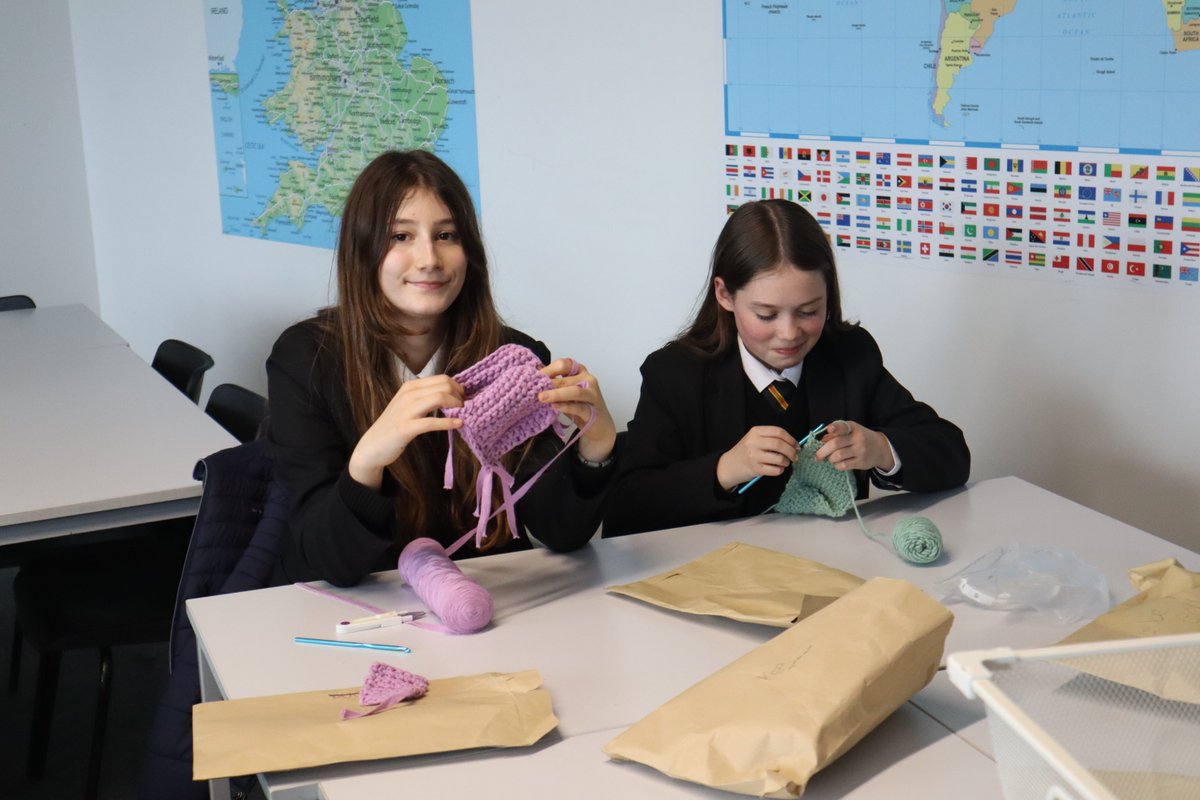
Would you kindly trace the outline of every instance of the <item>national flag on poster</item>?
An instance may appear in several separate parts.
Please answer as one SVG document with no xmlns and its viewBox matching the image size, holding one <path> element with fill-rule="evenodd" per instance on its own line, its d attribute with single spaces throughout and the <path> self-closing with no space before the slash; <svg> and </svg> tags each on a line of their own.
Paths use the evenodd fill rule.
<svg viewBox="0 0 1200 800">
<path fill-rule="evenodd" d="M 960 203 L 960 213 L 963 215 L 968 215 L 972 216 L 976 215 L 977 211 L 976 203 L 972 201 L 964 201 Z"/>
<path fill-rule="evenodd" d="M 1047 184 L 1043 183 L 1032 183 L 1028 185 L 1030 194 L 1047 194 Z"/>
<path fill-rule="evenodd" d="M 727 184 L 726 189 L 727 196 L 739 196 L 740 192 L 740 186 Z"/>
<path fill-rule="evenodd" d="M 1149 179 L 1150 175 L 1149 166 L 1135 164 L 1130 166 L 1130 175 L 1132 179 L 1141 180 Z"/>
<path fill-rule="evenodd" d="M 1147 215 L 1139 213 L 1130 213 L 1128 216 L 1128 227 L 1138 229 L 1145 229 L 1147 225 Z"/>
<path fill-rule="evenodd" d="M 983 238 L 987 239 L 996 240 L 999 238 L 999 226 L 983 226 Z"/>
<path fill-rule="evenodd" d="M 1090 257 L 1076 257 L 1076 270 L 1081 271 L 1090 272 L 1094 271 L 1094 259 Z"/>
<path fill-rule="evenodd" d="M 725 144 L 725 155 L 728 157 L 736 157 L 738 154 L 738 149 L 737 145 L 733 144 Z"/>
<path fill-rule="evenodd" d="M 877 230 L 891 230 L 892 218 L 887 216 L 877 216 L 875 219 L 875 226 Z"/>
<path fill-rule="evenodd" d="M 799 148 L 797 151 L 797 159 L 807 161 L 812 159 L 812 152 L 811 148 Z"/>
<path fill-rule="evenodd" d="M 757 198 L 759 195 L 758 187 L 754 186 L 749 186 L 745 187 L 741 187 L 741 195 L 748 198 Z"/>
<path fill-rule="evenodd" d="M 1102 249 L 1107 250 L 1120 250 L 1121 240 L 1119 236 L 1111 235 L 1104 235 L 1102 238 L 1104 244 Z"/>
<path fill-rule="evenodd" d="M 856 227 L 860 229 L 869 229 L 871 226 L 872 217 L 869 215 L 856 215 Z"/>
<path fill-rule="evenodd" d="M 860 164 L 865 164 L 870 163 L 871 159 L 871 155 L 869 151 L 856 151 L 856 162 Z"/>
<path fill-rule="evenodd" d="M 1173 242 L 1170 240 L 1163 240 L 1155 239 L 1153 245 L 1153 252 L 1157 254 L 1168 255 L 1173 254 Z"/>
<path fill-rule="evenodd" d="M 1185 217 L 1181 219 L 1181 230 L 1192 232 L 1200 231 L 1200 218 L 1195 218 Z"/>
<path fill-rule="evenodd" d="M 851 201 L 851 197 L 850 193 L 846 192 L 838 192 L 836 195 L 836 204 L 841 205 L 850 205 Z"/>
<path fill-rule="evenodd" d="M 998 171 L 1000 168 L 1000 159 L 997 157 L 984 157 L 984 171 Z"/>
<path fill-rule="evenodd" d="M 939 157 L 939 166 L 944 169 L 954 169 L 955 167 L 956 160 L 954 156 L 943 156 L 945 155 Z"/>
<path fill-rule="evenodd" d="M 898 218 L 895 221 L 894 229 L 898 232 L 905 232 L 912 233 L 912 219 Z"/>
<path fill-rule="evenodd" d="M 740 206 L 736 204 L 726 204 L 726 212 L 727 216 L 732 214 L 737 211 Z"/>
<path fill-rule="evenodd" d="M 963 236 L 969 238 L 976 238 L 977 234 L 977 225 L 973 223 L 965 223 L 963 226 Z"/>
<path fill-rule="evenodd" d="M 1072 162 L 1068 161 L 1056 161 L 1054 173 L 1057 175 L 1072 175 Z"/>
<path fill-rule="evenodd" d="M 1078 199 L 1082 201 L 1096 201 L 1096 187 L 1092 186 L 1080 186 L 1078 189 Z"/>
<path fill-rule="evenodd" d="M 1174 217 L 1170 215 L 1155 215 L 1154 220 L 1154 228 L 1158 230 L 1174 230 Z"/>
<path fill-rule="evenodd" d="M 801 189 L 797 191 L 798 202 L 807 203 L 812 201 L 812 192 L 808 189 Z M 827 213 L 825 217 L 829 217 Z"/>
<path fill-rule="evenodd" d="M 931 176 L 918 176 L 917 181 L 917 189 L 922 190 L 931 191 L 933 188 L 933 180 Z"/>
<path fill-rule="evenodd" d="M 944 213 L 953 213 L 954 209 L 954 205 L 952 201 L 942 201 L 940 205 L 941 211 Z"/>
<path fill-rule="evenodd" d="M 1010 181 L 1006 183 L 1006 194 L 1010 196 L 1019 196 L 1023 195 L 1023 183 Z"/>
<path fill-rule="evenodd" d="M 933 212 L 933 200 L 930 198 L 918 198 L 917 207 L 919 212 Z"/>
<path fill-rule="evenodd" d="M 849 185 L 851 180 L 851 173 L 847 171 L 837 171 L 837 184 Z"/>
<path fill-rule="evenodd" d="M 1175 201 L 1175 191 L 1169 191 L 1157 190 L 1155 193 L 1155 202 L 1159 205 L 1174 205 Z"/>
<path fill-rule="evenodd" d="M 812 171 L 798 170 L 796 172 L 796 180 L 799 182 L 810 182 L 812 179 Z"/>
<path fill-rule="evenodd" d="M 1157 180 L 1168 181 L 1174 181 L 1176 178 L 1176 168 L 1173 166 L 1158 166 L 1156 170 L 1156 176 Z"/>
<path fill-rule="evenodd" d="M 891 197 L 888 195 L 878 195 L 876 198 L 876 207 L 882 209 L 891 209 Z"/>
<path fill-rule="evenodd" d="M 1140 277 L 1145 277 L 1145 263 L 1138 261 L 1130 261 L 1126 263 L 1126 274 L 1131 276 Z"/>
<path fill-rule="evenodd" d="M 917 232 L 920 234 L 933 234 L 933 224 L 931 220 L 922 219 L 917 221 Z"/>
<path fill-rule="evenodd" d="M 1094 224 L 1095 220 L 1095 211 L 1090 209 L 1079 209 L 1077 213 L 1077 224 L 1083 224 L 1087 225 Z"/>
<path fill-rule="evenodd" d="M 1167 280 L 1171 278 L 1172 269 L 1170 265 L 1157 263 L 1152 265 L 1152 274 L 1153 278 Z"/>
<path fill-rule="evenodd" d="M 1081 248 L 1095 248 L 1095 234 L 1085 233 L 1077 233 L 1076 238 L 1077 246 Z"/>
<path fill-rule="evenodd" d="M 750 178 L 755 178 L 757 175 L 757 168 L 753 165 L 745 165 L 743 168 L 743 177 Z"/>
<path fill-rule="evenodd" d="M 1101 272 L 1105 274 L 1119 274 L 1119 261 L 1115 259 L 1101 259 Z"/>
<path fill-rule="evenodd" d="M 1078 175 L 1086 177 L 1095 177 L 1097 174 L 1097 164 L 1094 162 L 1081 162 L 1078 166 Z"/>
<path fill-rule="evenodd" d="M 897 175 L 896 180 L 896 187 L 902 189 L 912 189 L 912 177 L 909 175 Z"/>
<path fill-rule="evenodd" d="M 959 249 L 960 251 L 960 256 L 963 260 L 972 261 L 976 260 L 977 254 L 977 248 L 972 245 L 961 245 Z"/>
<path fill-rule="evenodd" d="M 1008 161 L 1008 172 L 1022 172 L 1024 168 L 1024 159 L 1014 159 L 1010 158 Z"/>
<path fill-rule="evenodd" d="M 828 212 L 818 212 L 817 214 L 818 222 L 824 227 L 829 227 L 831 219 L 831 214 Z"/>
<path fill-rule="evenodd" d="M 764 159 L 769 157 L 769 147 L 764 145 L 759 147 L 759 156 Z"/>
<path fill-rule="evenodd" d="M 912 211 L 912 198 L 908 196 L 897 196 L 895 206 L 898 211 Z"/>
<path fill-rule="evenodd" d="M 1106 226 L 1120 226 L 1122 221 L 1122 216 L 1121 212 L 1106 211 L 1102 213 L 1102 223 Z"/>
<path fill-rule="evenodd" d="M 955 226 L 944 222 L 939 222 L 938 234 L 942 236 L 955 236 Z"/>
<path fill-rule="evenodd" d="M 856 239 L 856 248 L 864 250 L 869 250 L 871 247 L 871 238 L 868 236 L 858 236 Z"/>
<path fill-rule="evenodd" d="M 912 167 L 912 157 L 911 153 L 897 153 L 896 158 L 896 162 L 897 166 L 906 167 Z"/>
<path fill-rule="evenodd" d="M 1149 195 L 1141 193 L 1139 190 L 1135 189 L 1134 191 L 1130 193 L 1129 198 L 1134 204 L 1139 204 L 1143 201 L 1148 199 Z"/>
<path fill-rule="evenodd" d="M 891 154 L 888 152 L 878 152 L 876 155 L 876 164 L 882 166 L 890 165 L 891 161 Z"/>
<path fill-rule="evenodd" d="M 892 182 L 890 173 L 877 173 L 875 177 L 875 185 L 879 188 L 891 188 Z"/>
<path fill-rule="evenodd" d="M 1104 173 L 1105 177 L 1112 178 L 1119 178 L 1123 177 L 1123 168 L 1121 164 L 1109 163 L 1105 164 Z"/>
<path fill-rule="evenodd" d="M 955 179 L 952 177 L 941 177 L 939 180 L 939 190 L 944 191 L 955 191 Z"/>
<path fill-rule="evenodd" d="M 760 168 L 760 175 L 762 179 L 767 180 L 774 180 L 774 168 L 770 166 L 765 166 L 765 165 Z"/>
<path fill-rule="evenodd" d="M 739 170 L 737 164 L 727 164 L 726 169 L 726 176 L 736 178 L 739 174 Z"/>
<path fill-rule="evenodd" d="M 1054 231 L 1052 235 L 1052 244 L 1059 246 L 1070 246 L 1070 233 L 1066 231 Z"/>
<path fill-rule="evenodd" d="M 939 246 L 939 257 L 952 258 L 955 256 L 955 248 L 953 244 L 949 243 L 941 243 Z"/>
<path fill-rule="evenodd" d="M 998 262 L 999 250 L 994 248 L 982 248 L 982 261 L 987 262 Z"/>
<path fill-rule="evenodd" d="M 1059 222 L 1070 222 L 1071 218 L 1070 209 L 1062 207 L 1054 207 L 1054 221 Z"/>
<path fill-rule="evenodd" d="M 1030 266 L 1039 267 L 1045 267 L 1045 254 L 1040 252 L 1032 252 L 1028 254 L 1028 262 Z"/>
<path fill-rule="evenodd" d="M 973 171 L 978 169 L 978 158 L 975 156 L 967 156 L 965 159 L 965 166 L 967 170 Z"/>
<path fill-rule="evenodd" d="M 1040 206 L 1030 206 L 1028 210 L 1028 219 L 1036 221 L 1045 221 L 1047 218 L 1047 211 L 1046 207 Z"/>
<path fill-rule="evenodd" d="M 923 256 L 927 256 L 931 254 L 931 246 L 929 242 L 923 242 L 925 241 L 919 243 L 919 254 Z"/>
<path fill-rule="evenodd" d="M 742 153 L 743 157 L 753 158 L 755 155 L 755 147 L 752 145 L 744 145 L 742 149 Z"/>
<path fill-rule="evenodd" d="M 1006 232 L 1005 241 L 1012 242 L 1023 242 L 1023 229 L 1016 227 L 1007 227 Z"/>
<path fill-rule="evenodd" d="M 1019 205 L 1013 205 L 1011 204 L 1006 206 L 1006 218 L 1013 219 L 1018 219 L 1023 218 L 1023 207 Z"/>
<path fill-rule="evenodd" d="M 1146 246 L 1144 242 L 1130 240 L 1127 244 L 1127 250 L 1130 252 L 1137 252 L 1142 253 L 1146 252 Z"/>
<path fill-rule="evenodd" d="M 897 240 L 896 245 L 896 252 L 902 254 L 911 254 L 912 249 L 910 240 Z"/>
<path fill-rule="evenodd" d="M 1179 278 L 1181 281 L 1192 282 L 1200 282 L 1200 268 L 1192 266 L 1179 266 Z"/>
<path fill-rule="evenodd" d="M 1200 245 L 1194 242 L 1181 242 L 1180 245 L 1179 252 L 1181 256 L 1193 258 L 1200 256 Z"/>
<path fill-rule="evenodd" d="M 882 238 L 876 238 L 876 250 L 879 252 L 886 252 L 890 253 L 892 249 L 890 239 Z"/>
<path fill-rule="evenodd" d="M 816 160 L 819 162 L 830 162 L 830 149 L 816 149 Z M 843 157 L 848 161 L 848 151 L 839 151 L 839 161 L 843 161 Z"/>
<path fill-rule="evenodd" d="M 871 186 L 871 173 L 860 172 L 855 174 L 855 185 L 862 186 Z"/>
<path fill-rule="evenodd" d="M 984 194 L 999 194 L 1000 190 L 1000 185 L 998 181 L 989 180 L 985 180 L 983 186 Z"/>
<path fill-rule="evenodd" d="M 869 208 L 871 205 L 871 194 L 856 194 L 856 205 L 861 208 Z"/>
<path fill-rule="evenodd" d="M 778 147 L 778 155 L 779 159 L 791 160 L 793 156 L 793 147 Z"/>
<path fill-rule="evenodd" d="M 917 159 L 917 166 L 920 168 L 933 168 L 933 164 L 934 162 L 932 154 L 918 154 Z"/>
<path fill-rule="evenodd" d="M 831 183 L 831 172 L 827 169 L 818 169 L 816 172 L 816 181 L 823 183 Z"/>
<path fill-rule="evenodd" d="M 836 239 L 838 247 L 843 247 L 847 248 L 851 246 L 851 237 L 847 234 L 837 234 Z"/>
<path fill-rule="evenodd" d="M 1070 257 L 1067 255 L 1055 255 L 1052 260 L 1051 265 L 1053 268 L 1064 269 L 1069 269 L 1070 265 Z"/>
<path fill-rule="evenodd" d="M 1053 196 L 1058 199 L 1071 199 L 1072 194 L 1070 185 L 1065 185 L 1055 184 L 1053 191 Z"/>
<path fill-rule="evenodd" d="M 851 215 L 848 213 L 838 213 L 836 216 L 836 225 L 840 227 L 849 227 L 851 220 Z"/>
<path fill-rule="evenodd" d="M 1005 262 L 1011 264 L 1020 264 L 1022 261 L 1022 255 L 1021 251 L 1011 250 L 1005 250 Z"/>
<path fill-rule="evenodd" d="M 1029 229 L 1029 242 L 1033 244 L 1046 244 L 1046 233 L 1044 229 Z"/>
<path fill-rule="evenodd" d="M 1120 188 L 1115 188 L 1107 187 L 1103 189 L 1102 198 L 1104 202 L 1116 203 L 1120 202 L 1122 193 Z"/>
<path fill-rule="evenodd" d="M 1200 193 L 1194 192 L 1185 192 L 1182 193 L 1182 205 L 1186 207 L 1200 207 Z"/>
<path fill-rule="evenodd" d="M 1194 167 L 1183 167 L 1183 176 L 1182 178 L 1184 182 L 1200 182 L 1200 168 Z"/>
<path fill-rule="evenodd" d="M 960 190 L 964 193 L 976 193 L 977 191 L 978 183 L 976 179 L 972 178 L 964 178 L 960 180 Z"/>
<path fill-rule="evenodd" d="M 1048 169 L 1048 162 L 1045 160 L 1033 160 L 1031 163 L 1031 172 L 1038 174 L 1045 174 Z"/>
<path fill-rule="evenodd" d="M 998 203 L 983 203 L 983 215 L 991 217 L 998 217 L 1000 212 L 1000 207 Z"/>
</svg>

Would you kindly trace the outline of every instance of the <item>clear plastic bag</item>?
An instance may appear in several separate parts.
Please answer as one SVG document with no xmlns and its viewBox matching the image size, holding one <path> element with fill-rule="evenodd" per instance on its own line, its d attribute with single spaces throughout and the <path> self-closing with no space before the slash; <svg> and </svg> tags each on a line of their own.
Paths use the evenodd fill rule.
<svg viewBox="0 0 1200 800">
<path fill-rule="evenodd" d="M 1081 560 L 1071 551 L 1058 548 L 1010 542 L 977 559 L 954 575 L 934 585 L 930 592 L 944 603 L 966 602 L 980 607 L 998 610 L 1031 610 L 1049 614 L 1058 622 L 1065 624 L 1093 618 L 1107 611 L 1110 606 L 1107 578 L 1099 569 Z"/>
</svg>

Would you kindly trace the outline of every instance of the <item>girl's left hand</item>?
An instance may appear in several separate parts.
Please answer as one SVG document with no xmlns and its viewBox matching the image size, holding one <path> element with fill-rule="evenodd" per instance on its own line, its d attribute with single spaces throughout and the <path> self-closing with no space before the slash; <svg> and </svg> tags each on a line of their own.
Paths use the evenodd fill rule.
<svg viewBox="0 0 1200 800">
<path fill-rule="evenodd" d="M 891 471 L 895 464 L 890 443 L 883 434 L 852 422 L 839 420 L 829 424 L 821 440 L 821 446 L 814 455 L 816 461 L 825 460 L 838 470 L 867 469 L 878 468 L 885 472 Z"/>
<path fill-rule="evenodd" d="M 601 392 L 598 381 L 583 364 L 568 358 L 561 358 L 540 370 L 554 381 L 555 388 L 539 393 L 538 400 L 551 404 L 554 410 L 569 417 L 575 425 L 581 428 L 595 415 L 592 424 L 579 440 L 579 451 L 584 459 L 597 462 L 604 461 L 610 456 L 615 445 L 616 435 L 615 425 Z"/>
</svg>

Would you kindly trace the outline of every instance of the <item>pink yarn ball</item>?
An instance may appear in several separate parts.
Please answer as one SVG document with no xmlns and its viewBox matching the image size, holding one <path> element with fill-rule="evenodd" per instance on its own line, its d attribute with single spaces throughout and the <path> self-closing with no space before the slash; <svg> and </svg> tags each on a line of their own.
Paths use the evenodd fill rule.
<svg viewBox="0 0 1200 800">
<path fill-rule="evenodd" d="M 431 538 L 418 538 L 408 544 L 399 556 L 398 569 L 401 577 L 439 618 L 448 629 L 456 633 L 474 633 L 488 626 L 493 614 L 493 601 L 487 590 L 464 574 L 449 557 L 441 544 Z"/>
</svg>

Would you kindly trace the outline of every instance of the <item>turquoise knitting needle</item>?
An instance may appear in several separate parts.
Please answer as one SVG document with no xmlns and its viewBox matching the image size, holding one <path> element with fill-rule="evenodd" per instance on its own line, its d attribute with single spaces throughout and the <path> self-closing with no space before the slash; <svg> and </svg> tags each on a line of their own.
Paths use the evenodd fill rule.
<svg viewBox="0 0 1200 800">
<path fill-rule="evenodd" d="M 821 424 L 798 442 L 797 447 L 802 447 L 813 437 L 821 434 L 826 428 L 826 424 Z M 739 488 L 737 492 L 739 495 L 743 494 L 759 480 L 762 476 L 761 474 L 756 476 Z"/>
</svg>

